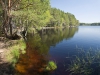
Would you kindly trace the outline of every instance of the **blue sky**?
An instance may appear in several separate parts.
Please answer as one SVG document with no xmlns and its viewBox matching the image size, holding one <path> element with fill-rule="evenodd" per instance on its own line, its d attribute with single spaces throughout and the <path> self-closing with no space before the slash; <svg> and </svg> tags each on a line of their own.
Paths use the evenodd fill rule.
<svg viewBox="0 0 100 75">
<path fill-rule="evenodd" d="M 50 0 L 51 6 L 52 7 L 58 8 L 64 11 L 65 12 L 69 12 L 75 15 L 75 16 L 80 22 L 91 23 L 96 22 L 100 22 L 100 0 Z"/>
</svg>

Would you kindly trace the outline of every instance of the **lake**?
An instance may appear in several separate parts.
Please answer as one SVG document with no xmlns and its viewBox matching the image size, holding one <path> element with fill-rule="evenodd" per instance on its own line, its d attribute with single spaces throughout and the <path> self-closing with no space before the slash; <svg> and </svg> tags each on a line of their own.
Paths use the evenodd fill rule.
<svg viewBox="0 0 100 75">
<path fill-rule="evenodd" d="M 23 55 L 20 56 L 20 60 L 19 61 L 16 65 L 17 66 L 16 69 L 18 74 L 21 75 L 21 74 L 28 75 L 70 75 L 73 71 L 75 72 L 71 75 L 99 75 L 100 67 L 98 68 L 98 63 L 100 66 L 99 59 L 100 55 L 95 53 L 99 53 L 100 47 L 100 26 L 78 26 L 80 27 L 71 28 L 67 28 L 53 29 L 43 30 L 39 32 L 40 33 L 34 35 L 32 34 L 28 34 L 27 40 L 29 40 L 26 42 L 27 46 L 26 51 L 27 53 Z M 42 72 L 41 66 L 42 68 L 46 63 L 47 62 L 53 60 L 57 65 L 57 69 L 55 71 L 49 72 Z M 78 65 L 78 63 L 80 68 L 77 68 L 76 68 L 72 66 Z M 92 68 L 96 68 L 96 71 L 91 69 L 90 70 L 90 66 Z M 78 69 L 80 70 L 82 67 L 82 72 L 77 72 Z M 82 66 L 80 67 L 80 63 L 79 65 L 80 62 Z M 80 74 L 84 72 L 86 73 L 82 74 Z M 94 64 L 95 61 L 97 64 Z M 85 67 L 83 66 L 84 64 L 85 66 Z M 70 70 L 69 68 L 70 66 Z M 74 68 L 76 69 L 73 69 Z M 91 73 L 92 72 L 94 73 Z"/>
</svg>

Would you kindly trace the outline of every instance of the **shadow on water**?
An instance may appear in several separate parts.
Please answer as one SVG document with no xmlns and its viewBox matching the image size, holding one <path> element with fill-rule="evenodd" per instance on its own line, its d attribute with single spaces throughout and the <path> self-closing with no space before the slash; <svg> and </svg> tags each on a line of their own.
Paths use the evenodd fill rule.
<svg viewBox="0 0 100 75">
<path fill-rule="evenodd" d="M 23 54 L 20 55 L 18 63 L 16 65 L 16 69 L 15 67 L 16 71 L 16 75 L 52 75 L 50 74 L 54 72 L 45 71 L 45 67 L 46 67 L 48 61 L 50 61 L 50 57 L 51 57 L 49 53 L 49 50 L 50 46 L 55 45 L 64 39 L 69 39 L 74 36 L 75 32 L 78 31 L 78 28 L 67 28 L 65 29 L 55 29 L 43 30 L 38 33 L 40 34 L 35 34 L 33 37 L 33 34 L 28 34 L 27 39 L 26 46 L 27 44 L 26 52 L 27 53 Z M 60 64 L 57 64 L 57 66 L 60 66 Z M 59 69 L 61 69 L 60 67 Z"/>
</svg>

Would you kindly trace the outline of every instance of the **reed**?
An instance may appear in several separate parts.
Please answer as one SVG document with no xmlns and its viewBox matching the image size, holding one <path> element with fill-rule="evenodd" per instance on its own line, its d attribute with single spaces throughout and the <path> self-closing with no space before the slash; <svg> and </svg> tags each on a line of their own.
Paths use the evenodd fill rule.
<svg viewBox="0 0 100 75">
<path fill-rule="evenodd" d="M 96 73 L 94 72 L 98 72 L 99 74 L 100 66 L 100 49 L 96 50 L 95 50 L 91 48 L 87 51 L 84 50 L 80 48 L 76 48 L 81 50 L 77 50 L 78 55 L 75 55 L 74 58 L 72 56 L 73 61 L 72 59 L 71 62 L 69 65 L 68 69 L 65 71 L 69 71 L 71 75 L 74 75 L 72 74 L 77 75 L 91 75 Z"/>
</svg>

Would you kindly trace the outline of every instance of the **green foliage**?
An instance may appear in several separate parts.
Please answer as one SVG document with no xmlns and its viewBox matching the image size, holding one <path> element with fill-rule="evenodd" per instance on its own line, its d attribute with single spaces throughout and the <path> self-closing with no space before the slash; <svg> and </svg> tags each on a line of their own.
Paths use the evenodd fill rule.
<svg viewBox="0 0 100 75">
<path fill-rule="evenodd" d="M 12 20 L 16 21 L 17 24 L 15 25 L 23 25 L 27 27 L 31 27 L 30 28 L 32 27 L 38 29 L 40 27 L 46 26 L 49 21 L 51 17 L 49 9 L 50 8 L 49 1 L 50 0 L 29 0 L 31 1 L 27 0 L 22 0 L 19 5 L 21 7 L 17 8 L 22 10 L 20 10 L 12 11 L 12 15 L 16 16 L 14 17 L 16 18 Z M 23 8 L 25 9 L 20 9 Z M 26 7 L 27 6 L 29 7 Z"/>
<path fill-rule="evenodd" d="M 16 48 L 18 47 L 12 47 L 15 49 L 11 51 L 11 54 L 13 57 L 11 61 L 11 63 L 15 64 L 15 62 L 16 64 L 19 58 L 20 53 L 18 49 Z"/>
<path fill-rule="evenodd" d="M 76 24 L 76 20 L 75 16 L 69 13 L 68 14 L 69 16 L 70 26 L 75 26 Z"/>
<path fill-rule="evenodd" d="M 51 8 L 50 13 L 51 11 L 52 21 L 51 19 L 49 24 L 54 24 L 51 26 L 63 26 L 61 27 L 68 26 L 78 26 L 79 25 L 78 22 L 79 22 L 75 17 L 74 15 L 69 13 L 65 13 L 65 12 L 55 8 Z"/>
<path fill-rule="evenodd" d="M 53 61 L 49 61 L 47 66 L 46 69 L 47 71 L 51 71 L 57 69 L 57 66 L 55 62 Z"/>
<path fill-rule="evenodd" d="M 5 10 L 7 12 L 9 12 L 11 19 L 12 17 L 11 23 L 8 24 L 14 24 L 16 26 L 23 27 L 21 26 L 26 27 L 27 27 L 27 28 L 29 32 L 35 29 L 38 30 L 42 29 L 42 27 L 47 27 L 45 26 L 54 27 L 59 27 L 78 26 L 79 21 L 76 19 L 74 15 L 69 13 L 65 13 L 65 12 L 59 9 L 53 8 L 51 8 L 50 4 L 50 0 L 10 0 L 11 1 L 10 5 L 11 3 L 11 8 L 9 8 L 11 9 L 7 8 L 9 10 Z M 4 0 L 3 2 L 5 3 L 5 7 L 8 7 L 9 3 L 8 1 L 10 1 L 8 0 Z M 1 10 L 4 10 L 3 5 L 1 5 L 0 8 L 0 14 L 3 16 L 3 14 L 1 14 L 2 11 L 3 13 L 5 12 Z M 8 14 L 6 14 L 8 13 L 4 14 L 6 18 Z M 1 20 L 2 20 L 2 23 L 6 22 L 2 19 Z M 3 25 L 5 25 L 4 23 Z M 0 22 L 1 24 L 1 21 Z"/>
</svg>

